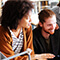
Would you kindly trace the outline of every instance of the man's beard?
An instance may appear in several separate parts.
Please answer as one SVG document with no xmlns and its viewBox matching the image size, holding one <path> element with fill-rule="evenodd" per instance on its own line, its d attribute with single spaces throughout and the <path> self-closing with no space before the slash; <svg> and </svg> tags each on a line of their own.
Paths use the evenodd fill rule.
<svg viewBox="0 0 60 60">
<path fill-rule="evenodd" d="M 52 29 L 48 29 L 48 32 L 47 29 L 46 31 L 44 27 L 43 29 L 44 31 L 49 34 L 54 34 L 54 30 L 53 32 L 49 32 L 49 30 L 53 30 Z"/>
</svg>

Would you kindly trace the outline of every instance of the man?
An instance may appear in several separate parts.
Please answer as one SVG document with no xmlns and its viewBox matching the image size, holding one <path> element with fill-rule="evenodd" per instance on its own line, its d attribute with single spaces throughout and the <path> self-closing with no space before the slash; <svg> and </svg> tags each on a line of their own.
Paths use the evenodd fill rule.
<svg viewBox="0 0 60 60">
<path fill-rule="evenodd" d="M 39 15 L 39 24 L 37 28 L 33 30 L 33 39 L 34 49 L 36 54 L 47 53 L 51 53 L 55 55 L 56 57 L 55 56 L 54 60 L 56 59 L 57 60 L 60 58 L 56 58 L 60 56 L 60 30 L 58 29 L 58 25 L 56 24 L 57 20 L 56 22 L 56 16 L 54 12 L 48 9 L 44 9 L 46 10 L 42 10 L 38 15 Z"/>
<path fill-rule="evenodd" d="M 60 28 L 60 0 L 56 7 L 52 8 L 51 10 L 56 14 L 57 22 Z"/>
</svg>

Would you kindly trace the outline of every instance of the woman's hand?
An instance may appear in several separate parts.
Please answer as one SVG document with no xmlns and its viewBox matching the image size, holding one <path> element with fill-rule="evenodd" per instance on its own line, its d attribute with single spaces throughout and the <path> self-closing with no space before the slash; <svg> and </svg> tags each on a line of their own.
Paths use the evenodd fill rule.
<svg viewBox="0 0 60 60">
<path fill-rule="evenodd" d="M 37 54 L 31 55 L 31 60 L 38 59 L 39 60 L 43 60 L 52 59 L 56 56 L 50 53 L 44 53 L 42 54 Z"/>
</svg>

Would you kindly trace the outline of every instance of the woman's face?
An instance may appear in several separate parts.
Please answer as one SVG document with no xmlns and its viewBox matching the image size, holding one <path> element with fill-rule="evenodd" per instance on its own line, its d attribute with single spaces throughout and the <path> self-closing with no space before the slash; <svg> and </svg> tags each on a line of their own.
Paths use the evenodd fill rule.
<svg viewBox="0 0 60 60">
<path fill-rule="evenodd" d="M 31 26 L 31 16 L 32 12 L 30 10 L 28 13 L 23 16 L 23 17 L 19 22 L 19 24 L 21 27 L 28 28 Z"/>
</svg>

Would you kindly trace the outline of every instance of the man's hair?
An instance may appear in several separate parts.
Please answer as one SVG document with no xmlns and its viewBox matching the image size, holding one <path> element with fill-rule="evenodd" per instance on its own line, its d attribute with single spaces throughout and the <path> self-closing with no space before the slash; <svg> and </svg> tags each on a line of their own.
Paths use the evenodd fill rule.
<svg viewBox="0 0 60 60">
<path fill-rule="evenodd" d="M 56 15 L 53 11 L 48 9 L 45 9 L 41 11 L 38 15 L 39 20 L 41 23 L 45 22 L 45 19 L 49 17 L 53 17 L 51 16 Z"/>
<path fill-rule="evenodd" d="M 4 27 L 10 27 L 10 29 L 16 29 L 18 25 L 18 21 L 22 19 L 22 17 L 30 11 L 33 7 L 33 5 L 31 1 L 24 0 L 26 1 L 22 0 L 24 1 L 7 1 L 3 7 L 2 14 L 2 18 L 1 25 Z"/>
</svg>

